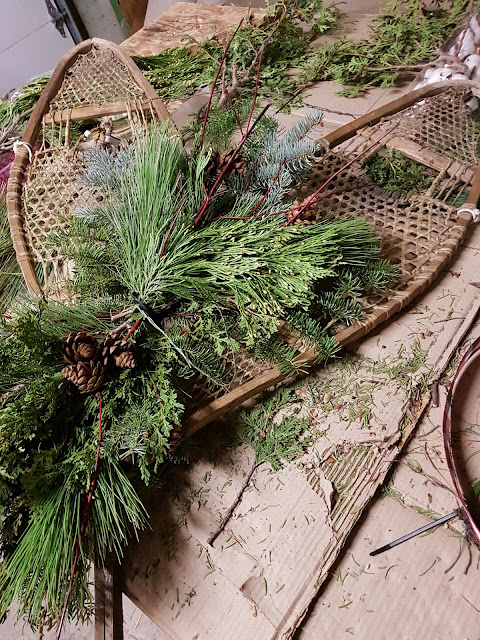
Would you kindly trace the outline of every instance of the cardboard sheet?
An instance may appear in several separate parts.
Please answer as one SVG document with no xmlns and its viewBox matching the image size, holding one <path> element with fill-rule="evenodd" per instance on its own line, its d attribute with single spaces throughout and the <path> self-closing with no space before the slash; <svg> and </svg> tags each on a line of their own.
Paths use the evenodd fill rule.
<svg viewBox="0 0 480 640">
<path fill-rule="evenodd" d="M 450 513 L 458 507 L 445 461 L 441 425 L 446 388 L 458 361 L 456 357 L 439 386 L 439 407 L 429 406 L 410 442 L 395 467 L 395 471 L 383 491 L 383 499 L 377 500 L 366 510 L 365 516 L 331 571 L 331 577 L 313 604 L 297 636 L 304 640 L 317 640 L 327 629 L 329 638 L 340 639 L 352 637 L 361 640 L 416 640 L 423 637 L 432 640 L 477 640 L 480 626 L 480 584 L 478 578 L 478 549 L 466 543 L 464 525 L 458 519 L 373 558 L 368 555 L 373 550 L 423 525 L 428 521 Z M 454 433 L 462 436 L 455 446 L 469 473 L 465 487 L 474 484 L 480 476 L 480 460 L 478 454 L 480 395 L 480 371 L 477 367 L 458 389 L 466 391 L 456 408 Z M 470 333 L 461 350 L 480 335 L 480 329 L 477 325 Z"/>
<path fill-rule="evenodd" d="M 211 548 L 206 541 L 232 502 L 252 464 L 252 452 L 244 448 L 233 451 L 227 448 L 224 438 L 230 427 L 228 422 L 206 429 L 204 444 L 194 464 L 188 469 L 175 468 L 150 505 L 152 531 L 147 532 L 137 545 L 130 545 L 126 564 L 126 590 L 142 610 L 172 638 L 219 639 L 290 638 L 308 610 L 358 518 L 399 453 L 402 444 L 428 402 L 430 383 L 439 378 L 473 322 L 480 307 L 476 268 L 480 243 L 480 229 L 474 229 L 454 263 L 432 290 L 418 300 L 417 304 L 363 341 L 353 354 L 310 377 L 298 392 L 303 411 L 311 415 L 311 429 L 316 441 L 305 455 L 275 475 L 266 465 L 261 466 L 226 528 Z"/>
<path fill-rule="evenodd" d="M 230 6 L 223 7 L 185 2 L 177 2 L 159 16 L 123 42 L 121 46 L 131 55 L 144 56 L 154 55 L 169 48 L 185 46 L 195 46 L 188 42 L 188 36 L 200 43 L 216 34 L 217 39 L 221 42 L 230 35 L 242 19 L 247 19 L 250 13 L 259 23 L 263 19 L 264 11 L 259 9 L 249 10 L 247 8 Z"/>
<path fill-rule="evenodd" d="M 476 565 L 478 552 L 474 554 L 473 562 L 468 572 L 464 573 L 468 560 L 466 549 L 455 566 L 449 570 L 458 555 L 460 539 L 450 527 L 441 527 L 431 534 L 416 538 L 372 559 L 368 553 L 377 546 L 424 525 L 425 517 L 403 506 L 391 497 L 374 502 L 345 549 L 340 562 L 333 567 L 331 577 L 319 596 L 296 636 L 302 640 L 393 640 L 478 640 L 480 624 L 480 586 Z"/>
</svg>

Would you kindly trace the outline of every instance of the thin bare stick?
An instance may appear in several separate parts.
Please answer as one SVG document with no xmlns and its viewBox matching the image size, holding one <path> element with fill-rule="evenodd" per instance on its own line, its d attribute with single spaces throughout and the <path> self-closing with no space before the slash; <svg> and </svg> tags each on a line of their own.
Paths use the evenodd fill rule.
<svg viewBox="0 0 480 640">
<path fill-rule="evenodd" d="M 262 44 L 261 48 L 257 51 L 253 60 L 246 72 L 247 79 L 255 66 L 260 55 L 260 52 L 262 52 L 267 44 L 275 34 L 286 17 L 287 13 L 285 5 L 279 7 L 279 11 L 281 14 L 275 19 L 279 20 L 268 36 L 266 36 Z M 266 32 L 259 29 L 261 32 L 266 33 Z"/>
<path fill-rule="evenodd" d="M 453 562 L 444 572 L 444 574 L 447 574 L 450 570 L 454 568 L 454 567 L 460 559 L 461 556 L 463 552 L 464 544 L 464 537 L 460 538 L 460 546 L 459 551 L 457 556 Z"/>
<path fill-rule="evenodd" d="M 419 71 L 423 69 L 427 64 L 418 64 L 414 65 L 396 65 L 385 67 L 365 67 L 361 73 L 368 72 L 379 72 L 388 70 L 409 71 Z"/>
<path fill-rule="evenodd" d="M 124 317 L 128 317 L 128 316 L 133 314 L 135 310 L 134 308 L 129 308 L 121 312 L 111 315 L 111 321 L 115 321 Z"/>
<path fill-rule="evenodd" d="M 467 574 L 472 562 L 472 553 L 470 544 L 468 538 L 467 539 L 468 561 L 464 571 L 464 575 L 468 575 Z"/>
<path fill-rule="evenodd" d="M 297 97 L 309 86 L 307 82 L 306 84 L 303 85 L 296 91 L 277 109 L 276 114 L 278 114 L 287 106 Z M 317 109 L 319 108 L 317 107 L 313 107 Z M 322 110 L 326 110 L 323 108 L 322 106 Z"/>
<path fill-rule="evenodd" d="M 252 104 L 247 124 L 247 130 L 249 129 L 253 115 L 257 100 L 258 90 L 259 86 L 260 76 L 262 61 L 264 48 L 263 44 L 259 51 L 259 56 L 258 65 L 255 83 L 254 93 L 252 101 Z"/>
<path fill-rule="evenodd" d="M 476 611 L 480 614 L 480 610 L 476 607 L 462 594 L 462 599 L 463 597 L 465 601 L 472 606 L 475 610 Z"/>
<path fill-rule="evenodd" d="M 228 99 L 228 94 L 226 86 L 226 68 L 224 68 L 222 74 L 222 84 L 221 95 L 219 99 L 219 105 L 223 106 Z"/>
<path fill-rule="evenodd" d="M 264 461 L 257 463 L 255 460 L 241 487 L 234 501 L 227 512 L 221 523 L 218 527 L 210 536 L 207 540 L 207 545 L 213 546 L 213 544 L 219 535 L 221 534 L 232 515 L 235 509 L 240 502 L 242 497 L 250 482 L 254 473 L 258 467 L 264 463 Z"/>
<path fill-rule="evenodd" d="M 226 70 L 224 68 L 222 78 L 222 91 L 221 96 L 219 100 L 219 105 L 224 106 L 228 102 L 233 113 L 238 129 L 243 137 L 244 133 L 241 122 L 233 102 L 233 95 L 227 89 L 225 80 Z M 233 64 L 232 69 L 232 76 L 235 66 Z"/>
</svg>

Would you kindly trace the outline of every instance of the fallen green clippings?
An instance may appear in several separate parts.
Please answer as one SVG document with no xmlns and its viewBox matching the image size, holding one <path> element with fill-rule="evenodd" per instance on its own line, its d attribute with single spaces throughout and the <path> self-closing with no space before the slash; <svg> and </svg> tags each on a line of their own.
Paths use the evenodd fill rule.
<svg viewBox="0 0 480 640">
<path fill-rule="evenodd" d="M 393 149 L 387 149 L 386 156 L 376 155 L 371 158 L 365 163 L 365 167 L 367 174 L 373 181 L 381 186 L 389 192 L 396 192 L 404 194 L 412 194 L 419 193 L 427 189 L 433 182 L 435 177 L 433 172 L 428 173 L 425 167 L 411 160 L 398 151 Z"/>
<path fill-rule="evenodd" d="M 309 422 L 307 417 L 299 418 L 296 414 L 299 408 L 294 406 L 298 399 L 294 391 L 288 388 L 281 388 L 274 392 L 265 394 L 263 398 L 250 413 L 243 409 L 238 415 L 239 429 L 237 444 L 247 444 L 254 450 L 257 465 L 263 462 L 269 463 L 274 471 L 278 471 L 287 463 L 302 455 L 310 445 L 312 441 L 310 435 L 304 434 Z M 285 411 L 280 419 L 274 420 L 281 409 Z"/>
</svg>

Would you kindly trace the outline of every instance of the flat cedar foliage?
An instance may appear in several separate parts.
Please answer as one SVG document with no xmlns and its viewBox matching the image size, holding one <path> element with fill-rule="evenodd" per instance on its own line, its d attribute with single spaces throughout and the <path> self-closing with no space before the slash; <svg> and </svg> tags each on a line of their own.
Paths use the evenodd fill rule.
<svg viewBox="0 0 480 640">
<path fill-rule="evenodd" d="M 399 152 L 393 149 L 387 149 L 385 156 L 375 155 L 366 162 L 365 166 L 367 173 L 370 178 L 388 191 L 409 194 L 419 193 L 426 189 L 433 183 L 434 177 L 433 173 L 429 173 L 425 167 L 409 159 Z"/>
</svg>

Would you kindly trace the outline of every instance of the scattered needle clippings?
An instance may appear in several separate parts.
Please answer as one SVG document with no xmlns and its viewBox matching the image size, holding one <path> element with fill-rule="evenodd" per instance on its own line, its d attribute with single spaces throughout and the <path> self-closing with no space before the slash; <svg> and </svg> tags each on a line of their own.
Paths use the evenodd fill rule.
<svg viewBox="0 0 480 640">
<path fill-rule="evenodd" d="M 420 464 L 415 460 L 411 458 L 407 458 L 406 460 L 406 464 L 408 465 L 410 469 L 416 473 L 420 473 L 422 472 L 422 468 Z"/>
<path fill-rule="evenodd" d="M 384 578 L 387 579 L 387 577 L 391 569 L 399 565 L 396 564 L 389 566 L 385 574 Z"/>
<path fill-rule="evenodd" d="M 440 558 L 436 557 L 432 564 L 423 572 L 420 575 L 419 573 L 419 577 L 421 577 L 431 570 L 436 563 L 439 559 Z"/>
</svg>

